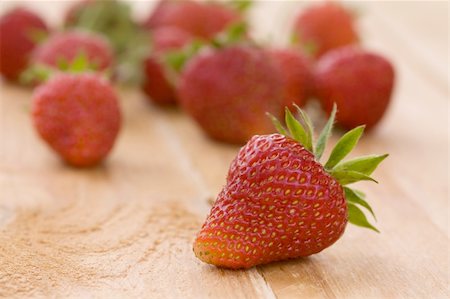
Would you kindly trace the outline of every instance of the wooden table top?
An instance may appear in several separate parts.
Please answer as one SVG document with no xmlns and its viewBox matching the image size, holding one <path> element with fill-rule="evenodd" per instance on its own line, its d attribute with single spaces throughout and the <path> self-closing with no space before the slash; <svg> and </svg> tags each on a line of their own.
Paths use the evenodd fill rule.
<svg viewBox="0 0 450 299">
<path fill-rule="evenodd" d="M 366 46 L 393 59 L 398 74 L 394 100 L 384 121 L 375 131 L 363 138 L 356 154 L 389 152 L 390 156 L 375 174 L 381 185 L 361 184 L 361 189 L 368 193 L 378 218 L 379 235 L 350 225 L 344 236 L 334 246 L 310 258 L 274 263 L 244 271 L 223 270 L 204 264 L 195 258 L 192 251 L 192 242 L 216 195 L 224 183 L 229 163 L 238 151 L 238 147 L 220 144 L 207 139 L 191 120 L 180 111 L 161 109 L 148 104 L 139 90 L 120 89 L 121 101 L 124 112 L 124 126 L 113 153 L 103 166 L 87 170 L 77 170 L 63 165 L 36 135 L 30 121 L 30 90 L 0 82 L 0 297 L 77 297 L 220 298 L 449 298 L 448 126 L 449 108 L 448 79 L 448 2 L 386 2 L 349 3 L 359 10 L 361 33 Z M 251 15 L 258 36 L 281 43 L 287 39 L 288 25 L 301 3 L 293 1 L 259 1 Z M 33 7 L 53 19 L 65 3 L 39 2 Z M 138 2 L 135 7 L 146 7 L 146 3 Z M 12 3 L 2 3 L 2 10 Z"/>
</svg>

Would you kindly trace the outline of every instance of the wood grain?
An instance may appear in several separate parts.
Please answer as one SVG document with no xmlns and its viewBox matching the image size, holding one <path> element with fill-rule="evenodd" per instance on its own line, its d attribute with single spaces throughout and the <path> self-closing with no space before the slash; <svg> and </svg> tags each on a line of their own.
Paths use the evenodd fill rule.
<svg viewBox="0 0 450 299">
<path fill-rule="evenodd" d="M 391 156 L 375 174 L 381 185 L 362 184 L 361 188 L 368 193 L 378 218 L 379 235 L 349 226 L 342 239 L 326 251 L 309 258 L 271 264 L 244 271 L 227 271 L 203 264 L 192 255 L 191 244 L 214 198 L 224 183 L 226 171 L 238 148 L 208 140 L 191 120 L 177 109 L 162 109 L 149 105 L 139 91 L 127 89 L 119 90 L 125 118 L 122 132 L 110 159 L 102 166 L 89 170 L 73 169 L 60 162 L 37 137 L 30 123 L 29 106 L 31 91 L 2 82 L 0 86 L 0 297 L 73 297 L 228 298 L 449 298 L 448 153 L 448 29 L 445 25 L 448 21 L 448 2 L 384 2 L 352 3 L 361 13 L 360 27 L 368 47 L 387 55 L 395 62 L 398 78 L 395 100 L 381 126 L 363 139 L 356 154 L 389 152 Z M 258 2 L 250 17 L 255 24 L 262 24 L 255 30 L 258 37 L 280 44 L 289 36 L 286 28 L 301 3 L 265 1 Z M 48 15 L 55 23 L 63 4 L 53 5 L 43 1 L 38 9 L 49 10 Z M 146 3 L 134 3 L 141 10 Z"/>
</svg>

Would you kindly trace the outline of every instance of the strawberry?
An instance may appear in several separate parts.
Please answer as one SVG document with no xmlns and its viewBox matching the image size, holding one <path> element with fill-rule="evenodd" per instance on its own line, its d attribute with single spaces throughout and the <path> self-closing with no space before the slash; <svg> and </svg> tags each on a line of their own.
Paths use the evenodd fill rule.
<svg viewBox="0 0 450 299">
<path fill-rule="evenodd" d="M 273 128 L 265 113 L 269 112 L 277 116 L 282 115 L 282 108 L 283 86 L 280 72 L 264 50 L 248 45 L 234 45 L 220 49 L 205 51 L 189 60 L 182 71 L 178 90 L 179 100 L 185 111 L 191 115 L 208 135 L 215 139 L 231 143 L 244 143 L 255 134 L 261 134 L 272 132 Z"/>
<path fill-rule="evenodd" d="M 162 27 L 154 30 L 152 34 L 153 40 L 153 53 L 146 60 L 144 64 L 144 78 L 143 89 L 144 91 L 152 102 L 163 105 L 176 103 L 175 89 L 171 81 L 168 76 L 168 70 L 164 62 L 164 54 L 172 50 L 179 49 L 186 45 L 192 40 L 192 36 L 188 33 L 176 27 Z"/>
<path fill-rule="evenodd" d="M 69 164 L 79 167 L 91 166 L 97 164 L 105 158 L 112 148 L 120 128 L 121 118 L 117 96 L 113 88 L 108 81 L 96 74 L 85 73 L 81 74 L 73 74 L 61 73 L 56 75 L 46 83 L 38 87 L 33 93 L 32 108 L 32 114 L 35 127 L 43 140 Z"/>
<path fill-rule="evenodd" d="M 16 8 L 3 15 L 0 19 L 0 72 L 7 80 L 16 81 L 23 70 L 28 66 L 29 56 L 31 52 L 37 43 L 36 38 L 46 34 L 48 30 L 47 26 L 41 18 L 35 14 L 23 8 Z"/>
<path fill-rule="evenodd" d="M 359 39 L 354 23 L 353 17 L 349 11 L 339 4 L 335 2 L 326 2 L 309 7 L 297 16 L 294 24 L 293 33 L 294 41 L 298 41 L 305 51 L 318 57 L 330 50 L 335 48 L 351 44 L 358 43 Z"/>
<path fill-rule="evenodd" d="M 32 56 L 32 60 L 34 64 L 41 64 L 54 67 L 58 67 L 62 64 L 67 65 L 72 63 L 80 53 L 85 54 L 89 63 L 94 66 L 95 69 L 101 71 L 111 68 L 113 64 L 113 51 L 108 41 L 103 36 L 91 32 L 77 31 L 68 31 L 66 32 L 57 33 L 51 36 L 42 44 L 33 51 Z"/>
<path fill-rule="evenodd" d="M 345 134 L 338 142 L 324 165 L 319 162 L 332 127 L 335 110 L 320 136 L 317 145 L 313 148 L 311 123 L 308 117 L 299 109 L 303 125 L 293 117 L 290 111 L 286 108 L 286 120 L 288 131 L 276 120 L 274 121 L 282 134 L 260 135 L 254 136 L 239 152 L 236 158 L 232 161 L 228 174 L 226 184 L 218 196 L 206 220 L 196 238 L 193 247 L 195 255 L 204 262 L 227 268 L 246 268 L 275 261 L 307 256 L 320 252 L 334 243 L 343 235 L 347 222 L 378 231 L 368 221 L 360 207 L 366 208 L 373 214 L 362 193 L 351 188 L 346 185 L 362 180 L 374 180 L 369 176 L 387 155 L 361 157 L 345 162 L 341 161 L 355 146 L 363 131 L 364 127 L 359 127 Z"/>
<path fill-rule="evenodd" d="M 269 51 L 275 62 L 280 69 L 283 78 L 285 89 L 285 93 L 283 105 L 293 109 L 295 104 L 301 107 L 305 104 L 312 90 L 312 73 L 310 61 L 303 55 L 292 49 L 273 49 Z"/>
<path fill-rule="evenodd" d="M 181 48 L 187 44 L 192 41 L 193 38 L 191 34 L 183 30 L 176 27 L 161 27 L 152 31 L 153 47 L 153 51 L 157 53 L 162 53 L 167 51 Z"/>
<path fill-rule="evenodd" d="M 204 22 L 207 24 L 203 24 L 203 34 L 201 30 L 197 36 L 206 38 L 207 39 L 211 39 L 219 33 L 224 31 L 228 27 L 234 23 L 238 23 L 243 21 L 241 16 L 238 11 L 230 7 L 225 6 L 224 4 L 220 5 L 219 3 L 209 2 L 204 3 Z"/>
<path fill-rule="evenodd" d="M 330 52 L 325 55 L 318 61 L 315 74 L 316 88 L 317 96 L 326 112 L 330 114 L 334 102 L 338 105 L 339 111 L 336 117 L 338 123 L 345 128 L 353 128 L 359 125 L 365 124 L 368 129 L 374 127 L 381 119 L 385 113 L 391 99 L 395 80 L 394 68 L 388 60 L 379 55 L 354 47 L 345 47 Z"/>
<path fill-rule="evenodd" d="M 216 3 L 200 2 L 189 0 L 184 1 L 168 0 L 161 0 L 143 25 L 145 28 L 152 29 L 167 26 L 172 26 L 177 27 L 186 31 L 197 37 L 209 40 L 213 38 L 218 33 L 222 31 L 229 25 L 241 19 L 239 12 L 230 7 Z"/>
</svg>

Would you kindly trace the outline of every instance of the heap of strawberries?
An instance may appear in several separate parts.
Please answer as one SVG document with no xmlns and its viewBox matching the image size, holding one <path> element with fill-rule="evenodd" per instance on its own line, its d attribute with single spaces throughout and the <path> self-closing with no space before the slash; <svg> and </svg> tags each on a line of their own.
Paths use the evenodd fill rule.
<svg viewBox="0 0 450 299">
<path fill-rule="evenodd" d="M 0 74 L 9 82 L 33 85 L 32 118 L 39 135 L 68 164 L 78 167 L 92 166 L 102 162 L 113 148 L 121 126 L 121 113 L 118 94 L 114 90 L 113 83 L 133 83 L 139 85 L 149 102 L 160 106 L 179 105 L 209 137 L 224 142 L 244 145 L 231 165 L 225 185 L 195 241 L 194 252 L 201 260 L 215 265 L 233 268 L 244 268 L 273 261 L 309 255 L 320 251 L 334 243 L 343 233 L 347 222 L 377 230 L 369 223 L 360 207 L 372 212 L 362 193 L 346 185 L 362 180 L 373 180 L 370 176 L 386 155 L 364 157 L 342 162 L 361 136 L 363 128 L 372 129 L 380 122 L 390 103 L 394 86 L 395 71 L 388 59 L 362 47 L 355 20 L 351 12 L 337 2 L 315 3 L 299 12 L 292 25 L 292 44 L 285 47 L 263 47 L 252 37 L 246 14 L 252 3 L 248 0 L 225 2 L 186 0 L 160 0 L 145 20 L 135 21 L 127 4 L 119 1 L 82 0 L 73 4 L 65 15 L 63 29 L 49 28 L 39 16 L 24 8 L 11 9 L 0 18 Z M 308 108 L 315 99 L 330 118 L 314 146 L 313 122 L 300 107 Z M 334 122 L 348 131 L 339 141 L 325 164 L 319 162 Z M 276 127 L 280 134 L 273 134 Z"/>
</svg>

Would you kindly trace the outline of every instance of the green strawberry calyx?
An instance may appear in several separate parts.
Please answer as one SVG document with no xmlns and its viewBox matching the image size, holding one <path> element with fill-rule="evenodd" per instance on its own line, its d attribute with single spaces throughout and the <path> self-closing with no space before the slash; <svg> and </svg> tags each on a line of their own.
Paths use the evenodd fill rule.
<svg viewBox="0 0 450 299">
<path fill-rule="evenodd" d="M 79 8 L 74 19 L 70 24 L 66 24 L 66 27 L 73 27 L 101 34 L 107 38 L 111 44 L 114 50 L 117 63 L 116 74 L 116 78 L 118 82 L 126 84 L 140 84 L 144 77 L 142 65 L 151 49 L 151 43 L 150 36 L 147 31 L 134 21 L 130 4 L 123 1 L 115 0 L 93 0 L 87 5 Z"/>
<path fill-rule="evenodd" d="M 312 41 L 303 41 L 297 33 L 293 33 L 291 36 L 290 41 L 292 47 L 298 48 L 305 54 L 309 57 L 313 57 L 316 56 L 317 52 L 318 52 L 319 48 L 316 42 Z"/>
<path fill-rule="evenodd" d="M 44 64 L 38 63 L 32 65 L 27 69 L 20 75 L 20 82 L 25 85 L 32 85 L 36 83 L 42 83 L 47 81 L 53 76 L 58 73 L 67 73 L 76 74 L 90 72 L 95 72 L 103 76 L 108 79 L 111 77 L 111 71 L 107 70 L 99 72 L 97 63 L 94 61 L 90 61 L 84 51 L 80 51 L 75 58 L 71 61 L 67 61 L 67 59 L 59 59 L 56 67 L 51 66 Z"/>
<path fill-rule="evenodd" d="M 249 11 L 249 9 L 253 6 L 254 2 L 253 0 L 232 0 L 225 3 L 225 4 L 241 13 L 245 13 Z"/>
<path fill-rule="evenodd" d="M 343 160 L 354 148 L 362 135 L 364 130 L 364 126 L 359 126 L 344 134 L 337 142 L 324 165 L 325 170 L 339 182 L 343 187 L 347 204 L 349 222 L 355 225 L 371 229 L 379 233 L 379 230 L 369 222 L 362 208 L 366 210 L 376 219 L 375 215 L 372 209 L 365 199 L 364 193 L 347 186 L 360 181 L 370 181 L 378 183 L 371 175 L 377 167 L 389 154 L 363 156 L 344 161 Z M 305 147 L 309 151 L 314 154 L 317 161 L 321 159 L 325 149 L 328 140 L 331 135 L 337 109 L 335 104 L 329 119 L 322 130 L 315 144 L 314 145 L 313 126 L 311 120 L 305 112 L 297 106 L 296 107 L 299 116 L 297 120 L 287 107 L 285 111 L 285 122 L 287 127 L 284 127 L 279 120 L 274 117 L 269 115 L 279 133 L 295 140 Z"/>
<path fill-rule="evenodd" d="M 220 49 L 239 43 L 246 41 L 245 37 L 248 30 L 248 25 L 242 21 L 231 23 L 223 32 L 218 33 L 212 40 L 206 40 L 197 38 L 180 49 L 171 50 L 164 54 L 163 60 L 175 74 L 179 74 L 188 61 L 205 49 L 211 48 L 216 49 Z"/>
</svg>

